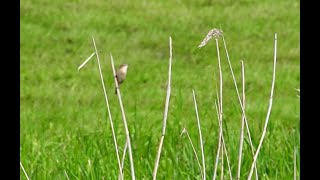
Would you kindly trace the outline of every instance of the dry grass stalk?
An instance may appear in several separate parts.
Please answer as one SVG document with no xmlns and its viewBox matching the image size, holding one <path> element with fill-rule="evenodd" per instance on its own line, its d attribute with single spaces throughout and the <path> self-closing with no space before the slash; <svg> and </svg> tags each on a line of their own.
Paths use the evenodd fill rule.
<svg viewBox="0 0 320 180">
<path fill-rule="evenodd" d="M 199 117 L 198 112 L 197 104 L 196 99 L 195 93 L 193 89 L 192 93 L 193 91 L 193 98 L 195 107 L 197 122 L 199 134 L 200 142 L 201 151 L 202 155 L 202 159 L 203 175 L 203 179 L 205 180 L 206 178 L 205 160 L 204 153 L 203 143 L 201 130 Z"/>
<path fill-rule="evenodd" d="M 218 39 L 215 39 L 217 52 L 218 59 L 219 77 L 219 89 L 220 95 L 218 99 L 218 107 L 220 107 L 219 110 L 219 118 L 218 116 L 219 121 L 221 124 L 220 126 L 222 134 L 221 136 L 222 140 L 223 149 L 224 151 L 221 152 L 222 157 L 222 161 L 221 165 L 223 170 L 223 152 L 226 154 L 226 157 L 229 170 L 230 175 L 230 179 L 232 180 L 231 170 L 229 162 L 229 159 L 227 153 L 225 142 L 223 136 L 222 126 L 223 126 L 223 92 L 223 80 L 221 64 L 220 56 L 219 47 Z M 220 102 L 219 100 L 220 98 Z"/>
<path fill-rule="evenodd" d="M 275 33 L 274 40 L 274 59 L 273 74 L 271 90 L 270 94 L 269 105 L 266 118 L 264 127 L 260 141 L 258 147 L 254 156 L 252 165 L 251 166 L 250 172 L 248 178 L 248 180 L 250 180 L 252 175 L 253 169 L 260 151 L 262 144 L 266 134 L 268 124 L 271 111 L 272 107 L 273 97 L 274 88 L 276 72 L 276 68 L 277 50 L 277 33 Z"/>
<path fill-rule="evenodd" d="M 224 138 L 223 133 L 222 125 L 222 121 L 223 120 L 219 119 L 219 117 L 220 111 L 219 113 L 220 106 L 221 106 L 219 102 L 219 97 L 218 100 L 218 106 L 216 106 L 217 108 L 217 115 L 218 119 L 219 127 L 221 134 L 220 138 L 221 138 L 222 145 L 223 149 L 221 149 L 221 167 L 223 171 L 223 154 L 225 154 L 227 162 L 227 165 L 228 167 L 230 180 L 234 179 L 232 177 L 230 164 L 228 155 L 226 147 Z M 223 177 L 223 172 L 222 175 Z"/>
<path fill-rule="evenodd" d="M 210 30 L 204 39 L 198 47 L 199 48 L 201 48 L 206 45 L 211 38 L 215 38 L 216 39 L 220 37 L 222 35 L 223 31 L 219 29 L 215 28 L 214 28 Z"/>
<path fill-rule="evenodd" d="M 87 62 L 94 56 L 96 52 L 92 53 L 79 67 L 78 68 L 79 71 L 82 67 L 84 67 Z"/>
<path fill-rule="evenodd" d="M 118 179 L 120 180 L 124 178 L 124 163 L 127 149 L 128 145 L 126 141 L 123 151 L 123 154 L 121 164 L 122 178 L 119 171 Z"/>
<path fill-rule="evenodd" d="M 95 48 L 95 52 L 97 59 L 99 71 L 101 81 L 104 94 L 106 104 L 108 112 L 110 124 L 111 126 L 112 134 L 115 147 L 117 159 L 119 168 L 119 172 L 121 173 L 121 177 L 122 177 L 120 161 L 118 147 L 115 133 L 113 123 L 112 116 L 110 110 L 109 102 L 108 101 L 108 97 L 107 95 L 103 77 L 102 72 L 100 61 L 94 38 L 92 37 L 94 48 Z"/>
<path fill-rule="evenodd" d="M 130 134 L 127 123 L 126 118 L 126 117 L 122 101 L 121 96 L 121 95 L 118 82 L 116 76 L 116 72 L 114 64 L 114 62 L 111 52 L 110 54 L 110 59 L 113 72 L 115 84 L 116 85 L 117 93 L 118 98 L 122 115 L 122 117 L 124 125 L 126 136 L 126 142 L 128 145 L 128 150 L 130 163 L 131 173 L 132 180 L 135 180 L 134 161 L 133 162 L 132 150 L 130 138 Z M 119 166 L 121 167 L 120 162 L 119 160 Z M 119 170 L 122 171 L 121 169 Z"/>
<path fill-rule="evenodd" d="M 244 134 L 244 126 L 245 122 L 243 114 L 242 115 L 241 124 L 240 135 L 239 150 L 238 159 L 238 163 L 237 180 L 241 179 L 240 178 L 241 172 L 241 162 L 243 146 Z M 242 60 L 241 59 L 242 79 L 242 100 L 244 111 L 245 109 L 245 81 L 244 68 L 244 64 Z"/>
<path fill-rule="evenodd" d="M 162 133 L 161 137 L 160 142 L 157 153 L 154 170 L 152 175 L 154 180 L 156 179 L 158 167 L 159 165 L 160 157 L 162 149 L 164 138 L 166 130 L 166 126 L 167 118 L 168 114 L 169 106 L 171 91 L 171 73 L 172 55 L 172 39 L 173 38 L 169 37 L 169 62 L 168 79 L 167 90 L 165 106 L 163 117 L 163 122 Z"/>
<path fill-rule="evenodd" d="M 222 34 L 223 43 L 224 41 L 224 46 L 226 53 L 227 59 L 229 66 L 230 70 L 234 83 L 237 94 L 237 95 L 242 112 L 244 118 L 247 131 L 248 140 L 249 142 L 252 154 L 253 157 L 254 155 L 254 149 L 251 136 L 249 127 L 246 116 L 244 108 L 240 97 L 236 81 L 233 71 L 233 69 L 230 60 L 229 55 L 227 49 L 226 43 L 223 35 Z M 255 163 L 254 166 L 256 175 L 256 179 L 258 179 L 258 174 L 257 169 Z"/>
<path fill-rule="evenodd" d="M 64 173 L 67 179 L 67 180 L 71 180 L 70 179 L 65 169 L 64 172 Z"/>
<path fill-rule="evenodd" d="M 198 157 L 194 146 L 188 132 L 186 128 L 185 127 L 182 131 L 180 136 L 183 136 L 181 135 L 186 134 L 191 145 L 193 150 L 193 152 L 197 161 L 201 175 L 201 177 L 204 177 L 202 170 L 202 168 Z"/>
<path fill-rule="evenodd" d="M 297 178 L 297 159 L 296 161 L 297 157 L 297 149 L 295 146 L 294 151 L 294 180 L 298 179 Z"/>
<path fill-rule="evenodd" d="M 299 91 L 299 95 L 296 96 L 300 98 L 300 89 L 295 89 L 298 93 Z"/>
<path fill-rule="evenodd" d="M 213 180 L 217 179 L 216 178 L 217 169 L 218 165 L 219 158 L 220 156 L 219 157 L 220 153 L 220 150 L 222 142 L 222 130 L 223 129 L 219 128 L 219 140 L 218 147 L 216 155 L 216 159 L 214 169 Z M 216 101 L 215 104 L 217 112 L 217 114 L 219 110 L 218 109 Z M 218 120 L 219 122 L 219 119 Z M 220 126 L 220 123 L 219 124 Z"/>
<path fill-rule="evenodd" d="M 29 180 L 29 178 L 21 162 L 20 161 L 20 165 L 27 179 L 28 180 Z"/>
<path fill-rule="evenodd" d="M 224 153 L 224 149 L 221 149 L 221 167 L 220 172 L 221 170 L 220 179 L 223 180 L 224 178 L 224 158 L 223 157 Z"/>
</svg>

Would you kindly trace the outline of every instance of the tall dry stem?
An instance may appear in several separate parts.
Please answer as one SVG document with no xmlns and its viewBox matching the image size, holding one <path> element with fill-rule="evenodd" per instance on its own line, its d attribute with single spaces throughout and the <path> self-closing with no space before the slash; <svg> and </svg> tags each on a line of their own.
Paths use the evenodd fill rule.
<svg viewBox="0 0 320 180">
<path fill-rule="evenodd" d="M 164 138 L 165 136 L 167 119 L 169 107 L 170 98 L 171 90 L 171 73 L 172 55 L 172 39 L 170 35 L 169 40 L 169 62 L 168 79 L 167 90 L 165 106 L 163 117 L 163 124 L 162 133 L 158 149 L 155 164 L 154 170 L 152 175 L 154 180 L 156 179 L 158 167 L 159 165 L 160 157 L 162 149 Z"/>
<path fill-rule="evenodd" d="M 253 157 L 254 155 L 254 147 L 253 145 L 251 136 L 249 126 L 247 120 L 247 118 L 245 112 L 240 96 L 238 89 L 238 88 L 235 77 L 233 71 L 233 70 L 229 56 L 225 40 L 223 35 L 221 35 L 224 43 L 224 47 L 226 52 L 227 59 L 229 66 L 230 70 L 234 83 L 236 91 L 240 106 L 241 106 L 242 113 L 244 118 L 247 131 L 248 140 L 249 142 L 252 154 Z M 256 175 L 256 179 L 258 180 L 258 174 L 256 166 L 256 164 L 254 164 L 255 171 Z"/>
<path fill-rule="evenodd" d="M 192 91 L 193 93 L 193 97 L 195 108 L 196 115 L 198 128 L 200 143 L 201 151 L 202 155 L 202 159 L 203 177 L 204 180 L 206 179 L 206 175 L 205 162 L 204 150 L 203 145 L 202 135 L 201 131 L 200 122 L 199 118 L 197 105 L 196 98 L 194 90 Z"/>
<path fill-rule="evenodd" d="M 242 152 L 243 148 L 244 132 L 244 126 L 245 122 L 243 114 L 242 115 L 241 123 L 240 136 L 239 148 L 238 159 L 238 163 L 237 180 L 241 179 L 240 178 L 241 172 L 241 166 Z M 245 109 L 245 81 L 244 68 L 244 64 L 242 60 L 241 59 L 242 79 L 242 100 L 244 111 Z"/>
<path fill-rule="evenodd" d="M 269 120 L 270 115 L 271 113 L 273 98 L 274 88 L 276 72 L 276 68 L 277 50 L 277 33 L 275 33 L 274 38 L 274 59 L 273 74 L 271 90 L 270 94 L 269 105 L 267 113 L 264 127 L 260 141 L 258 147 L 254 156 L 250 171 L 249 173 L 248 180 L 250 180 L 252 175 L 253 169 L 260 151 L 263 141 L 265 137 Z"/>
<path fill-rule="evenodd" d="M 95 52 L 97 59 L 99 71 L 101 81 L 103 89 L 105 100 L 108 112 L 110 124 L 111 126 L 112 134 L 114 142 L 116 153 L 119 169 L 120 175 L 122 178 L 122 171 L 120 161 L 118 147 L 115 133 L 113 123 L 112 117 L 109 105 L 108 97 L 107 95 L 103 77 L 102 72 L 100 61 L 97 48 L 96 49 L 96 44 L 94 38 L 92 37 L 93 42 L 95 50 Z M 85 62 L 86 62 L 91 59 L 91 57 L 95 54 L 92 54 Z M 83 63 L 83 64 L 84 65 L 86 63 Z"/>
<path fill-rule="evenodd" d="M 21 162 L 20 161 L 20 165 L 24 173 L 26 178 L 28 179 L 26 180 L 29 180 L 29 178 Z"/>
<path fill-rule="evenodd" d="M 201 176 L 201 177 L 205 177 L 204 176 L 202 172 L 202 168 L 197 154 L 195 148 L 188 132 L 186 128 L 184 128 L 180 136 L 182 136 L 185 132 L 191 145 L 193 150 L 193 152 L 197 161 L 199 168 Z"/>
<path fill-rule="evenodd" d="M 116 72 L 114 64 L 114 62 L 111 52 L 110 54 L 110 59 L 112 67 L 114 78 L 115 83 L 117 91 L 117 94 L 119 102 L 122 115 L 122 117 L 124 125 L 126 136 L 126 142 L 128 145 L 128 151 L 130 163 L 131 173 L 132 180 L 135 180 L 135 175 L 134 164 L 132 152 L 131 140 L 130 139 L 130 134 L 127 123 L 126 118 L 126 117 L 123 105 L 120 91 L 118 82 L 116 76 Z M 120 160 L 119 161 L 119 165 L 121 168 Z M 121 169 L 119 170 L 122 171 Z"/>
</svg>

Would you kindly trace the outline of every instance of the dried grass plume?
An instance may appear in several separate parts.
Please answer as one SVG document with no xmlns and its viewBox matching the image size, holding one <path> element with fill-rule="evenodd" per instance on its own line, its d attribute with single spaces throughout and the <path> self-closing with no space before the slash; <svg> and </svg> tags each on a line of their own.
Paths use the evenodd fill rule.
<svg viewBox="0 0 320 180">
<path fill-rule="evenodd" d="M 198 47 L 199 48 L 201 48 L 207 44 L 209 40 L 213 37 L 216 39 L 217 39 L 221 36 L 222 36 L 223 31 L 219 29 L 215 28 L 214 28 L 210 30 L 204 39 Z"/>
</svg>

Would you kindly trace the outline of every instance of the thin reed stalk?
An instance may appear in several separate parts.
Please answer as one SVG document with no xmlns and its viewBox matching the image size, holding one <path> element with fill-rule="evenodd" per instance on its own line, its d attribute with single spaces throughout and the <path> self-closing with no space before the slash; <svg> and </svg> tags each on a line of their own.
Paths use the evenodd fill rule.
<svg viewBox="0 0 320 180">
<path fill-rule="evenodd" d="M 258 147 L 254 156 L 252 165 L 251 166 L 250 172 L 248 178 L 248 180 L 250 180 L 252 175 L 253 169 L 260 151 L 262 144 L 266 134 L 268 124 L 271 111 L 272 107 L 273 98 L 274 88 L 276 72 L 276 68 L 277 50 L 277 33 L 275 33 L 274 38 L 274 59 L 273 74 L 271 90 L 270 94 L 269 105 L 267 114 L 264 127 L 260 141 Z"/>
<path fill-rule="evenodd" d="M 192 147 L 193 151 L 194 154 L 198 164 L 201 176 L 202 177 L 204 177 L 204 174 L 203 174 L 201 165 L 198 157 L 194 146 L 188 132 L 186 128 L 184 128 L 180 136 L 181 136 L 185 133 L 186 133 L 189 141 Z"/>
<path fill-rule="evenodd" d="M 71 180 L 70 179 L 65 169 L 64 172 L 64 173 L 67 179 L 67 180 Z"/>
<path fill-rule="evenodd" d="M 228 167 L 230 180 L 234 179 L 232 177 L 230 164 L 228 155 L 226 147 L 224 138 L 223 133 L 222 125 L 222 121 L 223 120 L 219 119 L 219 113 L 220 115 L 219 108 L 220 110 L 219 106 L 220 108 L 219 98 L 218 101 L 218 105 L 217 114 L 219 125 L 219 127 L 222 133 L 221 134 L 221 138 L 223 150 L 222 148 L 221 153 L 221 158 L 222 156 L 221 160 L 222 158 L 221 162 L 222 160 L 221 165 L 223 170 L 223 154 L 225 154 L 227 162 L 227 165 Z"/>
<path fill-rule="evenodd" d="M 236 91 L 243 115 L 244 118 L 247 131 L 248 140 L 249 142 L 252 154 L 253 157 L 254 155 L 254 149 L 251 136 L 249 127 L 246 116 L 244 108 L 240 97 L 236 81 L 233 71 L 233 70 L 229 56 L 227 49 L 226 43 L 224 37 L 224 35 L 221 35 L 224 43 L 224 47 L 226 52 L 227 59 L 229 66 L 230 70 L 234 83 Z M 255 163 L 254 166 L 256 175 L 256 179 L 258 180 L 258 174 L 257 169 Z"/>
<path fill-rule="evenodd" d="M 219 122 L 220 123 L 220 121 L 222 122 L 222 115 L 223 111 L 222 104 L 223 104 L 222 102 L 223 98 L 222 94 L 223 90 L 223 82 L 222 78 L 223 80 L 221 65 L 220 55 L 218 39 L 217 38 L 215 39 L 217 52 L 218 60 L 219 77 L 219 91 L 220 95 L 219 97 L 220 101 L 219 112 L 218 110 L 219 114 L 218 120 Z M 223 172 L 223 148 L 221 151 L 221 166 L 222 174 Z M 223 146 L 223 139 L 222 141 L 223 133 L 221 129 L 222 134 L 221 132 L 221 136 L 222 144 Z M 221 125 L 222 127 L 222 123 L 218 125 L 220 126 Z M 222 175 L 221 177 L 223 177 L 223 174 Z"/>
<path fill-rule="evenodd" d="M 120 162 L 119 153 L 116 137 L 113 124 L 112 115 L 110 109 L 108 98 L 106 91 L 106 89 L 104 83 L 100 61 L 97 48 L 96 49 L 96 44 L 94 38 L 92 37 L 93 42 L 95 50 L 95 52 L 97 59 L 99 70 L 100 77 L 104 94 L 106 104 L 108 112 L 110 124 L 111 126 L 112 134 L 115 147 L 117 159 L 119 168 L 120 175 L 122 178 L 122 171 Z M 93 54 L 85 61 L 87 61 L 95 54 Z M 85 64 L 84 62 L 83 64 Z"/>
<path fill-rule="evenodd" d="M 94 56 L 96 52 L 93 52 L 82 64 L 78 67 L 78 71 L 79 70 L 86 65 L 87 62 Z"/>
<path fill-rule="evenodd" d="M 130 163 L 131 173 L 132 180 L 135 180 L 135 176 L 134 163 L 133 159 L 131 143 L 130 138 L 130 134 L 127 123 L 126 118 L 126 117 L 122 101 L 121 96 L 121 95 L 118 82 L 116 77 L 116 73 L 114 65 L 114 61 L 111 52 L 110 55 L 110 59 L 112 67 L 114 78 L 115 83 L 117 91 L 117 94 L 119 102 L 122 115 L 122 117 L 124 125 L 126 136 L 126 143 L 128 143 L 128 151 Z M 121 167 L 120 162 L 119 160 L 119 166 Z M 119 170 L 122 171 L 121 169 Z"/>
<path fill-rule="evenodd" d="M 219 157 L 219 155 L 221 150 L 220 150 L 222 142 L 222 130 L 223 129 L 219 128 L 219 140 L 218 147 L 216 155 L 216 159 L 214 169 L 213 180 L 217 179 L 216 178 L 218 163 L 220 155 Z M 215 103 L 217 112 L 218 114 L 218 109 L 216 101 Z M 218 120 L 219 122 L 219 119 Z"/>
<path fill-rule="evenodd" d="M 298 179 L 297 178 L 297 148 L 294 148 L 294 180 Z"/>
<path fill-rule="evenodd" d="M 152 177 L 153 175 L 153 180 L 155 180 L 157 175 L 158 166 L 159 166 L 160 157 L 162 149 L 164 139 L 166 131 L 167 116 L 168 116 L 169 105 L 171 92 L 171 73 L 172 55 L 172 39 L 170 35 L 169 40 L 169 56 L 168 79 L 167 90 L 165 106 L 163 117 L 163 121 L 162 134 L 160 140 L 159 146 L 158 148 L 157 155 L 153 172 Z"/>
<path fill-rule="evenodd" d="M 199 118 L 197 105 L 196 98 L 194 90 L 192 90 L 193 94 L 193 98 L 194 102 L 196 115 L 198 128 L 199 134 L 200 144 L 202 156 L 202 161 L 203 175 L 203 179 L 205 180 L 206 178 L 205 160 L 204 151 L 203 144 L 202 135 L 201 131 L 200 122 Z"/>
<path fill-rule="evenodd" d="M 242 115 L 241 123 L 240 136 L 239 148 L 238 159 L 238 165 L 237 176 L 237 180 L 241 179 L 240 178 L 241 172 L 241 163 L 243 147 L 244 133 L 244 126 L 245 122 L 243 114 Z M 245 109 L 245 81 L 244 68 L 244 64 L 242 60 L 241 59 L 242 79 L 242 100 L 244 111 Z"/>
<path fill-rule="evenodd" d="M 224 178 L 224 160 L 223 156 L 224 154 L 224 150 L 222 147 L 221 152 L 221 167 L 220 172 L 221 170 L 220 179 L 223 180 Z"/>
<path fill-rule="evenodd" d="M 26 178 L 28 179 L 26 180 L 30 180 L 21 162 L 20 161 L 20 165 L 24 173 Z"/>
<path fill-rule="evenodd" d="M 124 165 L 125 158 L 128 145 L 126 140 L 126 142 L 123 150 L 122 162 L 121 160 L 121 166 L 122 174 L 124 174 Z M 124 175 L 123 175 L 121 179 L 120 172 L 118 178 L 120 180 L 124 178 Z"/>
</svg>

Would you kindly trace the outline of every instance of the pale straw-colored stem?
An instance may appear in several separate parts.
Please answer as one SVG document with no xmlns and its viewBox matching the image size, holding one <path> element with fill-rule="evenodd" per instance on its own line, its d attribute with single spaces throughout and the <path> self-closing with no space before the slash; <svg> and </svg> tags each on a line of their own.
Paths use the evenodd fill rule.
<svg viewBox="0 0 320 180">
<path fill-rule="evenodd" d="M 222 140 L 222 132 L 220 127 L 219 129 L 219 137 L 218 148 L 217 150 L 215 164 L 214 169 L 213 180 L 217 179 L 216 178 L 218 163 L 220 155 Z M 217 114 L 219 110 L 218 109 L 216 101 L 215 103 L 217 112 Z M 219 122 L 219 119 L 218 120 Z"/>
<path fill-rule="evenodd" d="M 276 68 L 277 50 L 277 33 L 275 33 L 274 40 L 274 59 L 273 74 L 271 90 L 270 94 L 269 105 L 267 113 L 264 127 L 260 141 L 257 149 L 255 153 L 251 167 L 250 172 L 248 176 L 248 180 L 250 180 L 253 172 L 253 169 L 260 151 L 263 141 L 265 137 L 269 120 L 270 115 L 271 113 L 273 98 L 274 88 L 276 72 Z"/>
<path fill-rule="evenodd" d="M 128 145 L 126 140 L 126 142 L 123 150 L 123 154 L 121 163 L 122 177 L 121 179 L 120 172 L 118 178 L 119 180 L 123 180 L 124 176 L 124 163 L 127 149 Z"/>
<path fill-rule="evenodd" d="M 185 133 L 186 133 L 189 141 L 192 147 L 193 151 L 194 154 L 198 164 L 201 176 L 202 177 L 204 177 L 202 172 L 202 168 L 198 157 L 194 146 L 192 141 L 186 128 L 184 128 L 180 136 L 181 136 Z"/>
<path fill-rule="evenodd" d="M 163 117 L 163 121 L 162 134 L 160 140 L 159 146 L 158 148 L 157 155 L 153 172 L 152 177 L 153 175 L 153 180 L 155 180 L 157 175 L 157 172 L 159 164 L 161 153 L 163 145 L 164 137 L 165 136 L 167 119 L 168 114 L 169 106 L 171 91 L 171 73 L 172 55 L 172 39 L 170 35 L 169 40 L 169 62 L 168 79 L 167 90 L 165 106 Z"/>
<path fill-rule="evenodd" d="M 241 123 L 240 136 L 239 148 L 238 159 L 238 163 L 237 180 L 241 179 L 240 178 L 241 172 L 241 163 L 243 147 L 244 133 L 244 125 L 245 123 L 243 113 L 242 115 Z M 242 60 L 241 59 L 242 79 L 242 100 L 244 111 L 245 109 L 245 81 L 244 68 L 244 64 Z"/>
<path fill-rule="evenodd" d="M 294 180 L 298 179 L 297 178 L 297 148 L 294 148 Z"/>
<path fill-rule="evenodd" d="M 108 96 L 107 95 L 103 77 L 102 72 L 100 61 L 94 38 L 92 37 L 93 42 L 95 50 L 95 52 L 97 59 L 99 71 L 101 81 L 104 94 L 106 104 L 108 112 L 110 124 L 111 126 L 112 134 L 114 142 L 114 144 L 116 152 L 117 159 L 119 168 L 119 172 L 120 172 L 122 178 L 122 172 L 121 167 L 119 154 L 117 142 L 115 133 L 114 128 L 112 117 L 108 100 Z M 89 57 L 88 59 L 90 59 Z"/>
<path fill-rule="evenodd" d="M 205 160 L 204 151 L 202 136 L 200 124 L 200 122 L 199 118 L 197 105 L 196 98 L 194 90 L 192 90 L 193 94 L 193 98 L 194 102 L 196 115 L 198 128 L 200 143 L 201 150 L 202 156 L 202 161 L 203 175 L 203 179 L 205 180 L 206 178 Z"/>
<path fill-rule="evenodd" d="M 124 125 L 126 136 L 126 143 L 128 143 L 128 151 L 130 163 L 131 173 L 132 180 L 135 180 L 135 174 L 134 165 L 132 149 L 130 137 L 130 134 L 126 119 L 126 117 L 122 101 L 119 86 L 116 75 L 116 71 L 115 69 L 114 62 L 111 52 L 110 54 L 110 59 L 113 72 L 115 84 L 116 85 L 117 93 L 118 98 L 122 115 L 122 117 Z M 120 163 L 119 161 L 119 166 L 121 167 Z"/>
<path fill-rule="evenodd" d="M 65 169 L 64 172 L 64 173 L 67 179 L 67 180 L 71 180 L 70 179 Z"/>
<path fill-rule="evenodd" d="M 234 83 L 236 91 L 238 97 L 239 103 L 241 107 L 242 113 L 244 118 L 247 131 L 248 139 L 250 146 L 252 154 L 253 157 L 254 155 L 254 149 L 251 136 L 249 127 L 246 116 L 245 112 L 240 96 L 237 85 L 235 77 L 233 71 L 231 63 L 227 49 L 226 43 L 223 35 L 222 34 L 223 43 L 224 41 L 224 46 L 226 53 L 227 59 L 229 66 L 230 70 Z M 254 166 L 256 174 L 256 179 L 258 180 L 258 174 L 257 169 L 255 163 Z"/>
<path fill-rule="evenodd" d="M 21 162 L 20 161 L 20 165 L 24 173 L 26 178 L 28 179 L 26 180 L 29 180 L 29 178 Z"/>
<path fill-rule="evenodd" d="M 224 150 L 222 147 L 221 152 L 221 167 L 220 172 L 221 170 L 220 179 L 223 180 L 224 178 L 224 160 L 223 156 L 224 154 Z"/>
<path fill-rule="evenodd" d="M 218 59 L 219 77 L 220 87 L 219 89 L 220 95 L 218 103 L 220 111 L 219 112 L 219 117 L 221 125 L 220 127 L 222 130 L 223 122 L 223 92 L 223 80 L 221 64 L 220 56 L 219 47 L 218 39 L 217 38 L 215 39 L 216 43 L 217 53 Z M 223 131 L 221 136 L 222 140 L 222 144 L 225 152 L 224 153 L 226 154 L 227 162 L 229 168 L 230 178 L 232 180 L 231 170 L 229 162 L 229 159 L 227 154 L 225 142 L 223 136 Z M 222 169 L 223 167 L 223 158 L 222 160 Z M 223 155 L 223 151 L 222 151 L 221 155 L 222 153 L 222 157 Z"/>
<path fill-rule="evenodd" d="M 79 70 L 86 65 L 86 64 L 95 54 L 95 52 L 93 53 L 78 67 L 78 71 Z"/>
<path fill-rule="evenodd" d="M 219 97 L 218 100 L 218 109 L 217 114 L 219 125 L 219 126 L 221 133 L 221 137 L 222 145 L 223 149 L 221 149 L 221 158 L 222 156 L 221 161 L 222 161 L 221 165 L 223 170 L 223 154 L 225 154 L 227 162 L 227 165 L 228 167 L 230 180 L 234 179 L 232 177 L 232 176 L 230 164 L 228 155 L 226 147 L 224 138 L 223 133 L 222 125 L 222 121 L 223 120 L 219 119 L 219 113 L 220 115 L 219 108 L 220 110 L 219 106 L 220 108 Z"/>
</svg>

